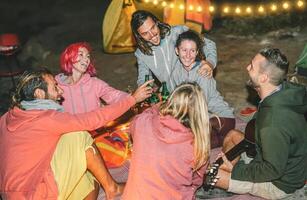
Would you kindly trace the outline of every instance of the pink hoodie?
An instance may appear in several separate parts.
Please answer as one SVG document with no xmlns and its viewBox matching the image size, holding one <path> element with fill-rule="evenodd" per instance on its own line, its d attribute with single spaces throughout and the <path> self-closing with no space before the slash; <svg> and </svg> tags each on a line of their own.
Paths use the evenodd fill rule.
<svg viewBox="0 0 307 200">
<path fill-rule="evenodd" d="M 206 166 L 204 166 L 196 173 L 191 172 L 194 159 L 193 150 L 193 137 L 191 131 L 171 116 L 160 116 L 157 106 L 146 110 L 135 118 L 131 125 L 131 134 L 133 138 L 133 150 L 131 164 L 128 179 L 122 199 L 127 200 L 160 199 L 158 200 L 189 200 L 194 199 L 195 190 L 201 185 L 203 176 Z"/>
<path fill-rule="evenodd" d="M 88 74 L 84 74 L 78 82 L 72 85 L 66 84 L 63 80 L 67 77 L 61 73 L 55 77 L 60 87 L 64 90 L 64 95 L 63 93 L 64 100 L 62 105 L 65 111 L 73 114 L 78 113 L 82 113 L 92 111 L 100 107 L 101 103 L 100 98 L 102 98 L 106 103 L 111 104 L 116 102 L 124 97 L 128 95 L 128 94 L 119 90 L 115 89 L 111 87 L 105 82 L 95 77 L 92 77 Z"/>
<path fill-rule="evenodd" d="M 88 113 L 73 115 L 69 113 L 63 113 L 52 110 L 33 110 L 25 111 L 16 107 L 10 110 L 0 118 L 0 193 L 4 199 L 32 200 L 33 199 L 57 199 L 57 188 L 50 165 L 50 162 L 58 141 L 62 134 L 69 132 L 83 130 L 93 130 L 104 125 L 110 121 L 114 120 L 129 109 L 135 103 L 135 99 L 130 96 L 119 102 Z"/>
</svg>

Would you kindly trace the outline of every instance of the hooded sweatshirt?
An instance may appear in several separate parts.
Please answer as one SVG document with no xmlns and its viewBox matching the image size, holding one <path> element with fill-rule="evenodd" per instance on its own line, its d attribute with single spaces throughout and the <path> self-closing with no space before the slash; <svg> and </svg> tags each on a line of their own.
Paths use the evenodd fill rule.
<svg viewBox="0 0 307 200">
<path fill-rule="evenodd" d="M 179 35 L 183 32 L 188 30 L 188 27 L 184 26 L 175 26 L 171 27 L 170 34 L 165 36 L 165 38 L 161 40 L 160 44 L 157 46 L 153 46 L 151 47 L 153 51 L 153 55 L 146 55 L 142 53 L 140 49 L 135 50 L 135 55 L 137 59 L 138 67 L 138 75 L 137 84 L 140 85 L 145 82 L 145 75 L 149 75 L 152 76 L 152 72 L 160 82 L 168 82 L 175 63 L 178 59 L 178 57 L 175 53 L 175 47 L 176 41 Z M 215 69 L 217 62 L 216 43 L 204 37 L 204 44 L 203 51 L 207 61 L 211 63 Z"/>
<path fill-rule="evenodd" d="M 306 88 L 302 86 L 284 82 L 282 86 L 281 90 L 267 97 L 260 103 L 256 117 L 255 134 L 255 138 L 257 155 L 251 163 L 245 164 L 240 161 L 234 167 L 232 173 L 231 178 L 236 180 L 247 181 L 258 183 L 265 182 L 271 182 L 277 187 L 286 193 L 292 193 L 303 186 L 307 177 L 307 123 L 303 113 L 307 113 L 307 97 Z"/>
<path fill-rule="evenodd" d="M 171 80 L 172 84 L 168 84 L 170 88 L 170 91 L 173 91 L 175 88 L 177 86 L 184 82 L 196 82 L 201 88 L 204 94 L 208 104 L 208 108 L 209 112 L 218 115 L 219 117 L 234 118 L 233 112 L 233 108 L 231 108 L 227 102 L 225 102 L 223 98 L 216 88 L 216 82 L 214 78 L 211 78 L 203 77 L 197 72 L 200 67 L 200 62 L 196 62 L 192 69 L 188 71 L 184 68 L 180 61 L 181 60 L 177 60 L 173 71 L 171 75 L 170 82 Z"/>
<path fill-rule="evenodd" d="M 64 91 L 63 95 L 64 99 L 62 105 L 65 111 L 74 114 L 78 113 L 82 113 L 92 111 L 100 107 L 101 106 L 101 102 L 100 98 L 102 98 L 106 103 L 110 104 L 114 103 L 127 96 L 128 94 L 119 90 L 115 89 L 111 87 L 105 82 L 95 77 L 91 77 L 88 73 L 84 74 L 78 82 L 72 85 L 65 83 L 67 76 L 62 73 L 55 77 L 59 85 Z"/>
<path fill-rule="evenodd" d="M 51 168 L 50 163 L 58 141 L 62 134 L 74 131 L 87 130 L 93 130 L 102 126 L 115 119 L 128 110 L 131 106 L 135 104 L 135 99 L 129 95 L 128 97 L 114 104 L 101 108 L 89 113 L 75 115 L 59 112 L 55 110 L 30 110 L 26 111 L 15 107 L 3 115 L 0 119 L 0 193 L 4 199 L 32 200 L 33 199 L 57 199 L 57 189 Z"/>
<path fill-rule="evenodd" d="M 193 147 L 193 138 L 191 130 L 185 127 L 177 120 L 170 116 L 160 116 L 157 105 L 146 110 L 135 118 L 131 125 L 131 135 L 133 139 L 133 150 L 128 179 L 122 199 L 125 200 L 142 200 L 146 199 L 173 200 L 187 200 L 194 199 L 195 190 L 201 185 L 204 172 L 206 165 L 194 174 L 192 170 L 194 160 Z"/>
</svg>

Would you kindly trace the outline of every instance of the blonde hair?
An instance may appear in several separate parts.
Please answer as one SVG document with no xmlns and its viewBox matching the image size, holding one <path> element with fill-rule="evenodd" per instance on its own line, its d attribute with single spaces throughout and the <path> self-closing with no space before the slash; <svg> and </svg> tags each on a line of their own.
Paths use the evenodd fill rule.
<svg viewBox="0 0 307 200">
<path fill-rule="evenodd" d="M 194 139 L 194 162 L 193 171 L 196 171 L 206 163 L 209 157 L 210 145 L 210 132 L 209 117 L 207 105 L 205 98 L 201 89 L 197 83 L 183 83 L 176 88 L 170 96 L 167 102 L 161 105 L 160 109 L 160 113 L 165 116 L 166 115 L 170 115 L 178 120 L 185 126 L 191 129 Z"/>
</svg>

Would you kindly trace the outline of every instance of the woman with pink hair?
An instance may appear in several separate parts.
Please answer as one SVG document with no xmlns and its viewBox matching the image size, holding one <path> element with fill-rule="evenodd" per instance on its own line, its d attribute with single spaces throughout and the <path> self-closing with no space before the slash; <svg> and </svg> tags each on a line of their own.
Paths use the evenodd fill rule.
<svg viewBox="0 0 307 200">
<path fill-rule="evenodd" d="M 108 105 L 116 102 L 123 97 L 127 95 L 127 93 L 121 91 L 113 88 L 99 78 L 95 77 L 96 73 L 95 67 L 91 59 L 90 54 L 92 50 L 89 44 L 85 42 L 78 42 L 70 45 L 62 52 L 60 60 L 61 68 L 62 73 L 58 74 L 56 77 L 57 82 L 64 91 L 63 95 L 64 99 L 62 104 L 66 112 L 73 113 L 82 113 L 92 111 L 96 109 L 101 106 L 101 99 L 105 101 Z"/>
</svg>

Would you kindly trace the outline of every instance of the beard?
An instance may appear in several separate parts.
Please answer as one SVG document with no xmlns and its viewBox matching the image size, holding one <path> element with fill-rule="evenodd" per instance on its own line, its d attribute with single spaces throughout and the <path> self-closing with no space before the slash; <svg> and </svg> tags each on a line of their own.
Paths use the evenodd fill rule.
<svg viewBox="0 0 307 200">
<path fill-rule="evenodd" d="M 256 90 L 257 92 L 259 90 L 260 86 L 256 81 L 251 78 L 247 81 L 247 85 L 252 88 Z"/>
</svg>

